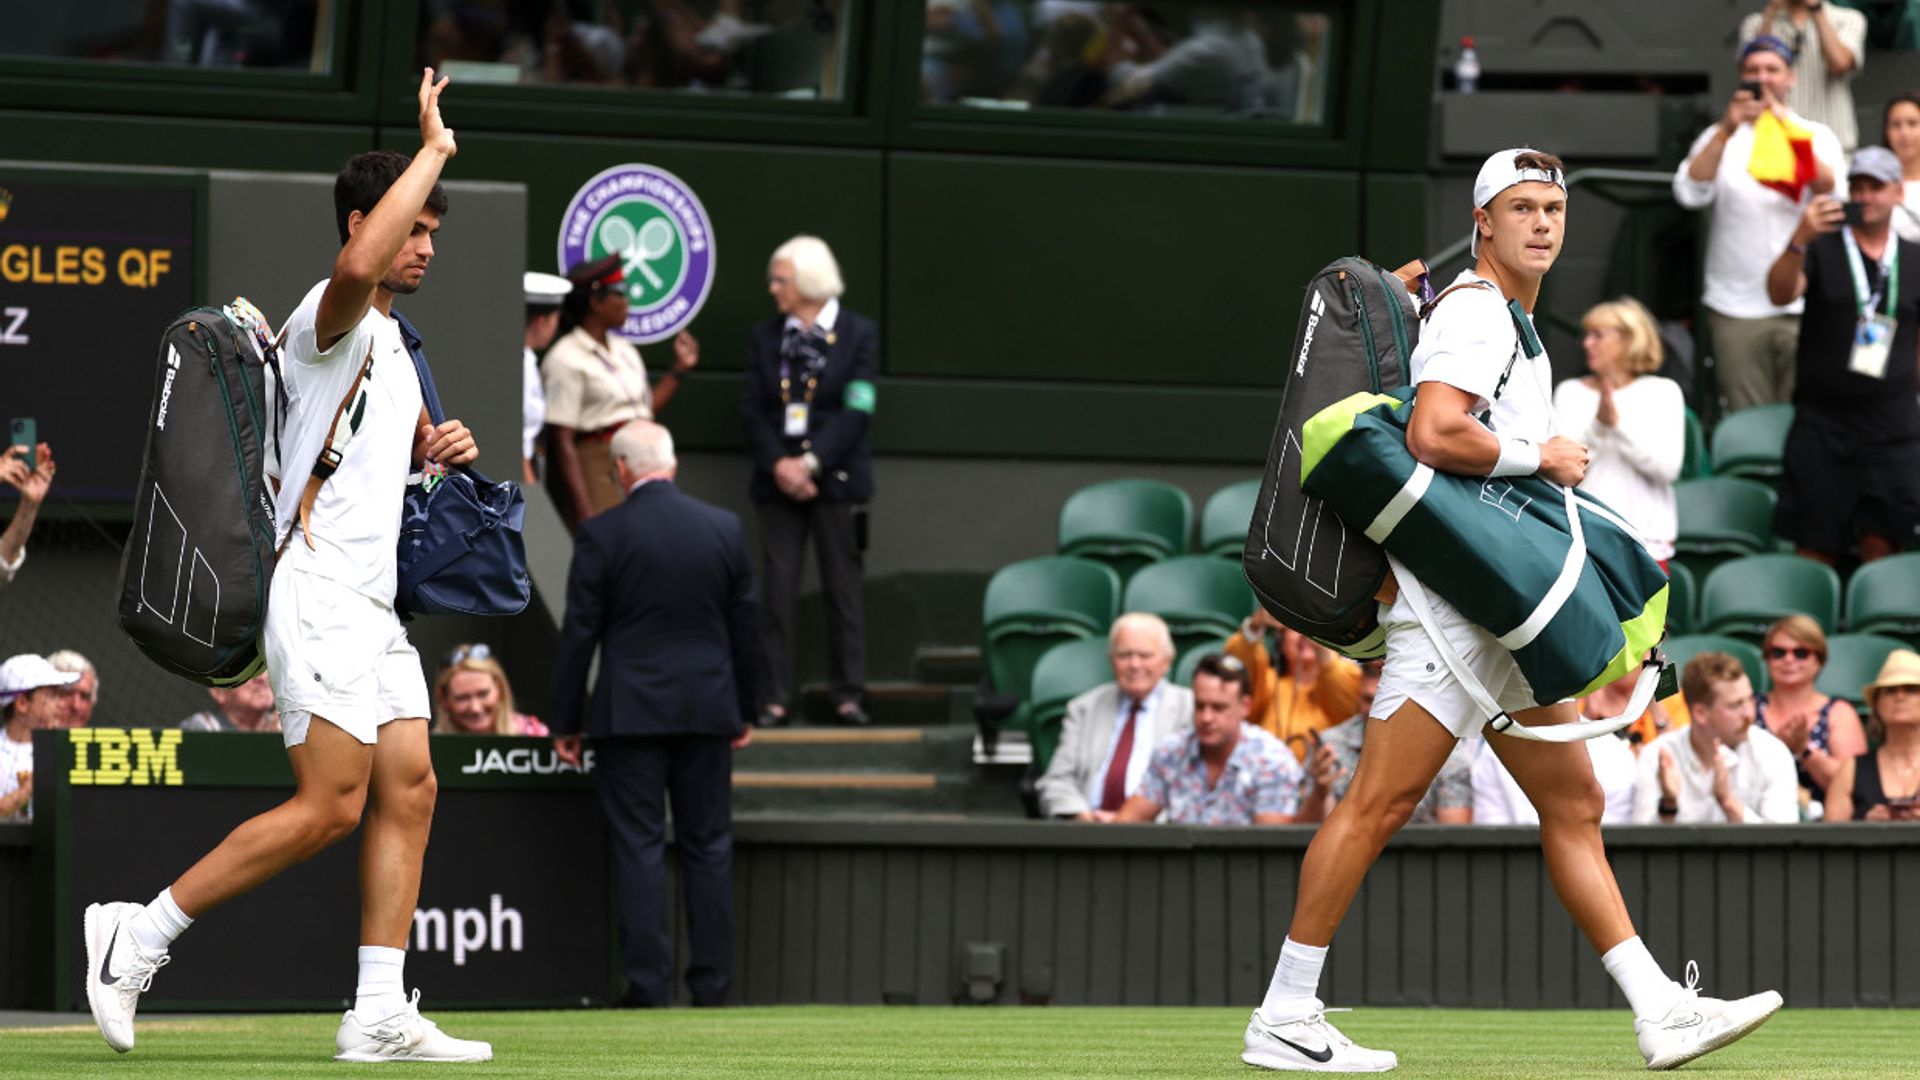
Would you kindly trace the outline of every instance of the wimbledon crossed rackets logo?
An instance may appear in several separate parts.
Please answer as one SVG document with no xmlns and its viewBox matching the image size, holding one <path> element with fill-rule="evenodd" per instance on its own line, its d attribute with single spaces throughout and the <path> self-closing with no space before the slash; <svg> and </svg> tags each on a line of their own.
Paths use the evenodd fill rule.
<svg viewBox="0 0 1920 1080">
<path fill-rule="evenodd" d="M 671 173 L 647 164 L 627 164 L 605 170 L 580 187 L 562 218 L 559 240 L 559 264 L 563 270 L 613 254 L 621 259 L 631 309 L 621 335 L 644 344 L 669 338 L 687 326 L 699 311 L 713 283 L 715 256 L 712 225 L 703 207 L 687 185 Z"/>
</svg>

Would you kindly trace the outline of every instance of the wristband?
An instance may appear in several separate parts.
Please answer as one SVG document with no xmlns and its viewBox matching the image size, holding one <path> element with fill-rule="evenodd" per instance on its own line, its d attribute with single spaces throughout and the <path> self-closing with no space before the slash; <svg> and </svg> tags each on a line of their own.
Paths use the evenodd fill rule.
<svg viewBox="0 0 1920 1080">
<path fill-rule="evenodd" d="M 1489 475 L 1495 477 L 1532 475 L 1540 469 L 1540 450 L 1538 445 L 1530 440 L 1518 437 L 1500 438 L 1499 456 L 1493 469 Z"/>
<path fill-rule="evenodd" d="M 1660 816 L 1676 816 L 1678 811 L 1677 803 L 1672 801 L 1662 800 L 1658 807 L 1658 812 Z"/>
</svg>

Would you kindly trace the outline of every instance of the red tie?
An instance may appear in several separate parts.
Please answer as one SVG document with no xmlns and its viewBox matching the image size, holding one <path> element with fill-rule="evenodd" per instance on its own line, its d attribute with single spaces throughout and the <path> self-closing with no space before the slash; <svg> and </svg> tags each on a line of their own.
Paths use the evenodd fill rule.
<svg viewBox="0 0 1920 1080">
<path fill-rule="evenodd" d="M 1125 800 L 1125 783 L 1135 737 L 1135 722 L 1142 704 L 1137 700 L 1131 700 L 1129 711 L 1114 749 L 1112 759 L 1103 785 L 1100 809 L 1106 811 L 1117 811 Z"/>
</svg>

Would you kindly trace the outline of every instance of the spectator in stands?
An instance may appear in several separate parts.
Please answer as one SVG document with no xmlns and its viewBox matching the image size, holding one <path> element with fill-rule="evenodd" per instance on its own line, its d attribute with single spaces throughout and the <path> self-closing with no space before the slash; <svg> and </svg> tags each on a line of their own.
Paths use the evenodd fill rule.
<svg viewBox="0 0 1920 1080">
<path fill-rule="evenodd" d="M 543 737 L 549 734 L 548 727 L 536 717 L 515 711 L 512 689 L 505 671 L 485 643 L 458 645 L 448 656 L 435 681 L 435 711 L 434 734 L 510 735 Z"/>
<path fill-rule="evenodd" d="M 1230 656 L 1215 652 L 1201 658 L 1192 679 L 1192 728 L 1163 738 L 1154 749 L 1137 793 L 1127 799 L 1111 820 L 1121 822 L 1148 822 L 1164 815 L 1169 823 L 1192 825 L 1271 825 L 1292 823 L 1298 802 L 1303 772 L 1286 746 L 1268 732 L 1247 722 L 1250 698 L 1247 666 Z"/>
<path fill-rule="evenodd" d="M 1899 236 L 1907 241 L 1920 243 L 1920 91 L 1906 91 L 1894 95 L 1885 105 L 1883 113 L 1883 142 L 1900 161 L 1902 173 L 1902 198 L 1894 216 L 1894 227 Z"/>
<path fill-rule="evenodd" d="M 829 693 L 840 722 L 865 725 L 863 558 L 866 545 L 866 507 L 874 492 L 869 432 L 876 403 L 878 331 L 874 320 L 841 306 L 844 282 L 830 247 L 819 238 L 801 235 L 775 249 L 768 263 L 768 289 L 778 313 L 751 328 L 740 410 L 752 467 L 749 494 L 759 519 L 762 558 L 764 693 L 759 722 L 769 726 L 783 723 L 794 702 L 793 645 L 804 553 L 811 537 L 826 605 Z"/>
<path fill-rule="evenodd" d="M 1175 652 L 1170 630 L 1160 617 L 1143 612 L 1120 615 L 1109 631 L 1109 652 L 1115 679 L 1080 695 L 1068 703 L 1057 748 L 1037 787 L 1042 816 L 1090 821 L 1110 821 L 1127 799 L 1138 792 L 1155 746 L 1163 739 L 1191 727 L 1194 707 L 1193 692 L 1167 680 Z"/>
<path fill-rule="evenodd" d="M 43 658 L 34 654 L 19 654 L 0 664 L 0 714 L 4 714 L 4 727 L 0 727 L 0 823 L 30 820 L 33 789 L 33 754 L 31 731 L 57 727 L 64 705 L 58 691 L 74 682 L 75 676 L 57 670 Z"/>
<path fill-rule="evenodd" d="M 1864 63 L 1867 20 L 1863 13 L 1823 0 L 1768 0 L 1763 11 L 1746 16 L 1739 26 L 1739 40 L 1748 41 L 1765 34 L 1786 42 L 1794 54 L 1794 82 L 1786 100 L 1797 112 L 1830 128 L 1849 154 L 1857 146 L 1858 138 L 1851 82 Z"/>
<path fill-rule="evenodd" d="M 47 660 L 56 670 L 77 675 L 77 681 L 62 689 L 62 711 L 58 727 L 75 728 L 90 725 L 98 701 L 99 681 L 96 669 L 88 658 L 74 650 L 66 649 L 48 655 Z"/>
<path fill-rule="evenodd" d="M 1251 721 L 1286 743 L 1298 762 L 1305 763 L 1319 733 L 1355 715 L 1359 705 L 1360 666 L 1300 633 L 1283 626 L 1259 605 L 1225 644 L 1225 652 L 1247 666 L 1252 690 Z M 1273 633 L 1274 655 L 1270 658 L 1265 635 Z"/>
<path fill-rule="evenodd" d="M 1821 799 L 1842 763 L 1866 751 L 1868 744 L 1861 720 L 1850 702 L 1817 692 L 1814 685 L 1827 659 L 1827 638 L 1817 621 L 1805 614 L 1792 614 L 1778 621 L 1767 631 L 1763 647 L 1772 689 L 1756 696 L 1756 725 L 1779 738 L 1795 756 L 1799 784 L 1815 799 Z"/>
<path fill-rule="evenodd" d="M 1875 681 L 1865 688 L 1877 748 L 1842 761 L 1826 791 L 1825 820 L 1908 821 L 1920 820 L 1920 655 L 1905 649 L 1890 653 Z"/>
<path fill-rule="evenodd" d="M 268 675 L 263 672 L 244 682 L 232 687 L 209 687 L 207 693 L 214 703 L 213 709 L 195 713 L 179 723 L 183 731 L 206 732 L 276 732 L 281 730 L 273 689 Z"/>
<path fill-rule="evenodd" d="M 1138 63 L 1122 63 L 1114 69 L 1115 88 L 1110 92 L 1109 103 L 1119 108 L 1131 105 L 1172 105 L 1211 108 L 1234 114 L 1257 113 L 1268 104 L 1273 80 L 1267 64 L 1266 46 L 1250 13 L 1200 7 L 1192 16 L 1192 34 L 1158 55 Z"/>
<path fill-rule="evenodd" d="M 538 353 L 548 347 L 556 336 L 565 299 L 574 287 L 569 280 L 557 275 L 529 271 L 522 276 L 525 307 L 525 327 L 523 337 L 523 480 L 530 485 L 538 481 L 536 462 L 539 438 L 546 423 L 546 400 Z"/>
<path fill-rule="evenodd" d="M 1358 761 L 1369 721 L 1368 714 L 1380 678 L 1381 662 L 1376 660 L 1360 665 L 1359 705 L 1355 713 L 1348 719 L 1317 734 L 1308 766 L 1308 781 L 1294 820 L 1297 824 L 1322 822 L 1345 795 Z M 1458 742 L 1409 819 L 1408 824 L 1464 824 L 1473 821 L 1470 773 L 1473 758 L 1471 745 L 1466 741 Z"/>
<path fill-rule="evenodd" d="M 630 303 L 620 255 L 611 255 L 574 266 L 567 275 L 572 287 L 566 299 L 563 325 L 569 328 L 547 351 L 542 366 L 554 490 L 572 528 L 591 516 L 621 504 L 625 496 L 613 478 L 610 441 L 623 425 L 633 420 L 650 420 L 671 401 L 679 381 L 699 363 L 699 342 L 684 331 L 674 339 L 674 367 L 653 386 L 638 349 L 623 336 Z"/>
<path fill-rule="evenodd" d="M 24 561 L 27 540 L 37 517 L 38 511 L 50 487 L 56 468 L 48 443 L 40 443 L 33 450 L 34 468 L 28 469 L 26 461 L 27 448 L 19 445 L 9 446 L 0 456 L 0 483 L 14 487 L 19 494 L 13 517 L 4 532 L 0 532 L 0 585 L 10 583 Z"/>
<path fill-rule="evenodd" d="M 1778 300 L 1769 296 L 1766 267 L 1791 238 L 1808 195 L 1825 195 L 1844 179 L 1844 153 L 1830 128 L 1794 113 L 1784 102 L 1794 82 L 1792 48 L 1775 38 L 1764 36 L 1747 41 L 1740 50 L 1739 75 L 1742 82 L 1719 120 L 1700 135 L 1674 176 L 1673 189 L 1679 205 L 1696 211 L 1712 207 L 1702 305 L 1711 334 L 1721 393 L 1732 410 L 1791 399 L 1801 303 L 1796 299 Z M 1812 167 L 1792 148 L 1794 142 L 1810 144 Z M 1755 97 L 1746 86 L 1758 83 L 1761 93 Z"/>
<path fill-rule="evenodd" d="M 1754 702 L 1750 680 L 1736 658 L 1711 650 L 1694 656 L 1686 665 L 1681 682 L 1692 719 L 1689 727 L 1661 736 L 1643 750 L 1636 766 L 1633 823 L 1691 824 L 1716 822 L 1785 824 L 1800 820 L 1792 754 L 1775 736 L 1753 726 Z"/>
<path fill-rule="evenodd" d="M 1889 221 L 1902 193 L 1901 164 L 1886 148 L 1868 146 L 1855 155 L 1848 191 L 1860 208 L 1860 225 L 1844 227 L 1842 204 L 1824 195 L 1813 200 L 1768 274 L 1769 295 L 1777 302 L 1806 300 L 1798 344 L 1794 418 L 1786 440 L 1774 532 L 1791 540 L 1801 555 L 1831 564 L 1856 551 L 1863 563 L 1911 546 L 1920 531 L 1920 404 L 1916 404 L 1916 349 L 1920 347 L 1920 246 L 1893 235 Z"/>
<path fill-rule="evenodd" d="M 1622 297 L 1593 306 L 1583 317 L 1584 345 L 1589 375 L 1559 383 L 1553 397 L 1556 430 L 1587 445 L 1591 454 L 1588 472 L 1580 487 L 1598 496 L 1636 528 L 1662 566 L 1673 554 L 1677 523 L 1673 484 L 1679 475 L 1685 453 L 1685 402 L 1680 386 L 1655 374 L 1663 362 L 1663 348 L 1652 316 L 1638 300 Z"/>
</svg>

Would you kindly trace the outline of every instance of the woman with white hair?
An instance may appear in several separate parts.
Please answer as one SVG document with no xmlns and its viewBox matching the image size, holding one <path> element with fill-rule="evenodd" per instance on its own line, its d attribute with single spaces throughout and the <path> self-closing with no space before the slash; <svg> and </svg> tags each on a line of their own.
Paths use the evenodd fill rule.
<svg viewBox="0 0 1920 1080">
<path fill-rule="evenodd" d="M 841 306 L 844 284 L 833 253 L 820 238 L 801 235 L 779 246 L 768 263 L 768 289 L 778 314 L 751 330 L 741 411 L 753 467 L 749 492 L 758 512 L 762 550 L 763 639 L 766 670 L 759 721 L 764 727 L 784 723 L 793 704 L 792 643 L 802 560 L 809 537 L 813 537 L 827 610 L 830 692 L 838 717 L 845 723 L 865 724 L 862 580 L 866 504 L 873 490 L 869 429 L 875 406 L 878 338 L 876 322 Z"/>
</svg>

